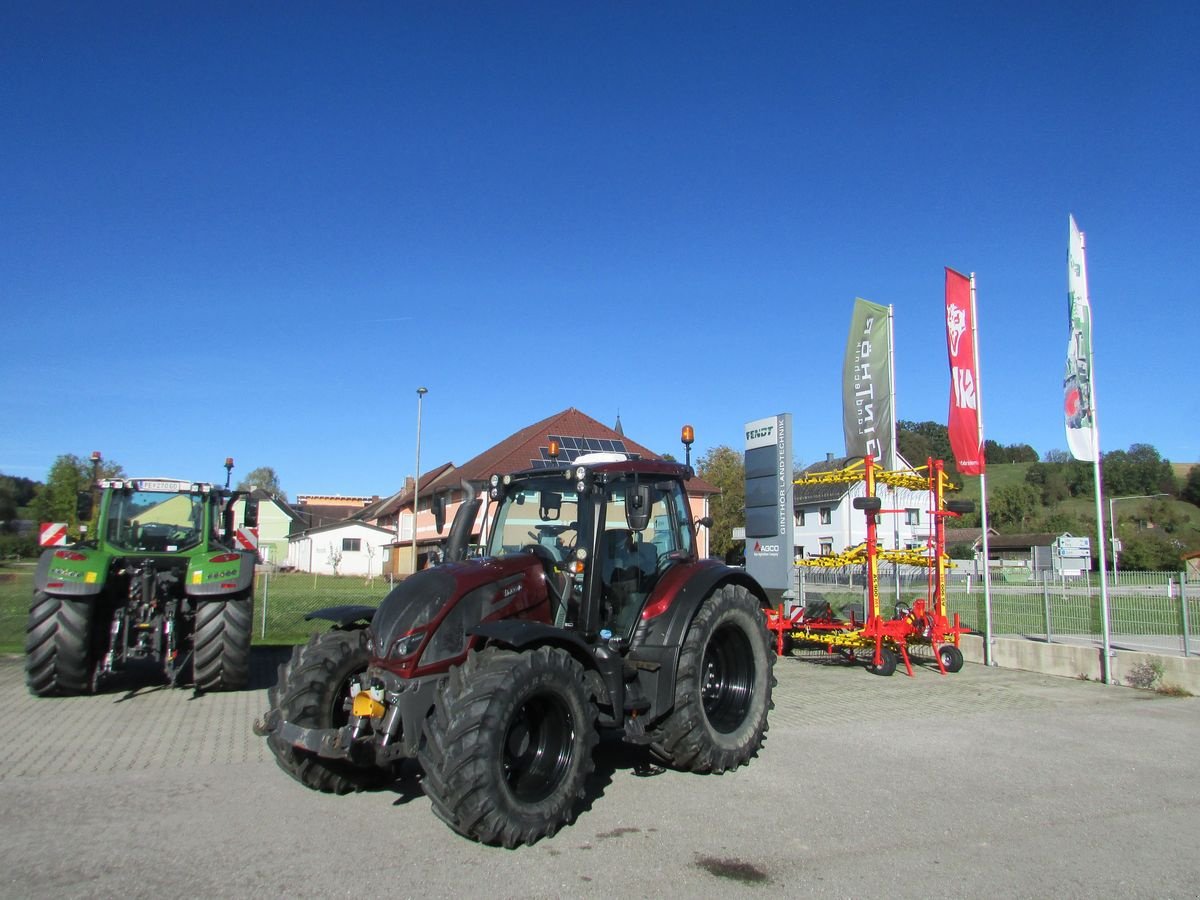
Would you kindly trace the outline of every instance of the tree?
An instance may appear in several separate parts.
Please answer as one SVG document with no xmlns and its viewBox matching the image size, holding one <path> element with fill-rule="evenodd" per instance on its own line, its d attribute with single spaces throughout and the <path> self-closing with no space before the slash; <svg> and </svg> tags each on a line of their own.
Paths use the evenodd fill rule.
<svg viewBox="0 0 1200 900">
<path fill-rule="evenodd" d="M 743 455 L 724 444 L 707 451 L 697 464 L 698 476 L 720 489 L 721 493 L 713 498 L 710 506 L 713 525 L 710 531 L 710 544 L 712 553 L 723 556 L 737 545 L 732 535 L 734 527 L 745 527 L 745 473 Z"/>
<path fill-rule="evenodd" d="M 249 491 L 255 489 L 265 490 L 274 497 L 287 501 L 287 494 L 281 488 L 278 475 L 272 467 L 266 466 L 253 469 L 242 479 L 237 483 L 237 491 Z"/>
<path fill-rule="evenodd" d="M 79 495 L 90 491 L 93 486 L 93 466 L 90 460 L 72 454 L 60 455 L 51 467 L 45 484 L 40 487 L 32 501 L 31 512 L 38 522 L 66 522 L 71 533 L 78 534 L 79 519 L 77 514 Z M 118 478 L 124 475 L 123 466 L 111 461 L 102 461 L 98 474 L 99 479 Z"/>
<path fill-rule="evenodd" d="M 1189 471 L 1184 485 L 1181 491 L 1180 498 L 1188 502 L 1200 506 L 1200 465 L 1191 467 Z"/>
<path fill-rule="evenodd" d="M 1120 554 L 1120 568 L 1127 571 L 1177 571 L 1181 566 L 1182 549 L 1179 542 L 1164 535 L 1153 533 L 1142 533 L 1135 537 L 1123 542 L 1123 548 Z"/>
<path fill-rule="evenodd" d="M 1039 506 L 1039 498 L 1036 490 L 1031 485 L 1024 483 L 1014 483 L 1001 486 L 993 491 L 989 491 L 989 517 L 992 523 L 998 526 L 1007 526 L 1018 530 L 1024 527 Z"/>
</svg>

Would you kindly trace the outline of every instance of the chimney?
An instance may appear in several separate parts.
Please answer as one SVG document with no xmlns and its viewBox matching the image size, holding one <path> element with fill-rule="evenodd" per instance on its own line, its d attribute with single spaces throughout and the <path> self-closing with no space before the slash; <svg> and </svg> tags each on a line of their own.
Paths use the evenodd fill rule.
<svg viewBox="0 0 1200 900">
<path fill-rule="evenodd" d="M 832 463 L 834 459 L 834 454 L 831 452 L 827 452 L 826 457 L 826 463 Z"/>
</svg>

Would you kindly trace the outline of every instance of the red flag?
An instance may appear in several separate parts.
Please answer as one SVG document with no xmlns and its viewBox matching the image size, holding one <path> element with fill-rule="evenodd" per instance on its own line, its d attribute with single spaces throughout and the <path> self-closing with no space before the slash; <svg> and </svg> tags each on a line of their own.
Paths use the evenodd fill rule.
<svg viewBox="0 0 1200 900">
<path fill-rule="evenodd" d="M 949 438 L 958 470 L 964 475 L 982 475 L 985 470 L 980 419 L 977 367 L 974 346 L 974 309 L 972 304 L 970 279 L 946 267 L 945 281 L 946 322 L 951 384 L 948 426 Z"/>
</svg>

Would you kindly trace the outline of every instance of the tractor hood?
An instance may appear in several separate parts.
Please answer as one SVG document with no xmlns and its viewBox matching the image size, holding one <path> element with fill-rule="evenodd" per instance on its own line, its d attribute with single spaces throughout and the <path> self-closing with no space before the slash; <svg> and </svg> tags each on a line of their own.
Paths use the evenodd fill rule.
<svg viewBox="0 0 1200 900">
<path fill-rule="evenodd" d="M 447 564 L 419 572 L 405 579 L 386 596 L 373 617 L 370 629 L 370 652 L 374 659 L 409 668 L 419 661 L 421 666 L 443 662 L 466 652 L 470 629 L 488 619 L 520 616 L 538 618 L 531 610 L 542 604 L 548 619 L 548 597 L 542 563 L 533 554 L 518 554 L 504 559 L 487 559 Z"/>
</svg>

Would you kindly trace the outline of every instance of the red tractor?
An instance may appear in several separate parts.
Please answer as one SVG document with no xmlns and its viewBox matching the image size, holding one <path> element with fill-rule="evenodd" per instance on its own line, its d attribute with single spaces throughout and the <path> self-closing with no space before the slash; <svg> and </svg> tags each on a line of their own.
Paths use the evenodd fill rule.
<svg viewBox="0 0 1200 900">
<path fill-rule="evenodd" d="M 402 759 L 419 759 L 433 811 L 458 833 L 480 842 L 508 847 L 534 842 L 573 821 L 582 802 L 600 731 L 615 733 L 671 767 L 701 773 L 721 773 L 747 763 L 761 748 L 772 703 L 774 653 L 765 625 L 766 593 L 745 571 L 699 557 L 685 489 L 692 468 L 672 462 L 639 460 L 612 453 L 585 455 L 561 465 L 490 478 L 491 524 L 483 558 L 465 559 L 466 541 L 482 500 L 468 495 L 451 526 L 443 564 L 412 575 L 393 589 L 378 608 L 342 607 L 320 613 L 336 626 L 295 650 L 269 694 L 271 709 L 257 725 L 285 772 L 310 788 L 336 794 L 388 784 Z"/>
</svg>

